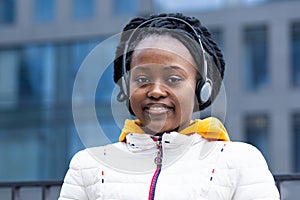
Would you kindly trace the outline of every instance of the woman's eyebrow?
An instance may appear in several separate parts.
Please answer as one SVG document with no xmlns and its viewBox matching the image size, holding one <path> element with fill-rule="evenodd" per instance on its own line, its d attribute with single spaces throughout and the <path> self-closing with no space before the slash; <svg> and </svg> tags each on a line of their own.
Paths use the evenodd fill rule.
<svg viewBox="0 0 300 200">
<path fill-rule="evenodd" d="M 186 74 L 184 75 L 188 75 L 188 73 L 184 68 L 174 65 L 170 65 L 172 66 L 158 66 L 160 67 L 162 67 L 162 70 L 165 71 L 181 71 L 179 72 Z M 150 72 L 152 70 L 150 66 L 136 66 L 134 67 L 129 71 L 137 73 L 140 72 Z M 153 67 L 157 67 L 157 66 L 152 66 Z"/>
<path fill-rule="evenodd" d="M 168 66 L 164 67 L 164 70 L 173 70 L 180 71 L 186 74 L 188 74 L 186 70 L 184 68 L 177 66 Z"/>
<path fill-rule="evenodd" d="M 134 72 L 135 71 L 150 71 L 150 68 L 145 66 L 137 66 L 133 67 L 130 71 Z"/>
</svg>

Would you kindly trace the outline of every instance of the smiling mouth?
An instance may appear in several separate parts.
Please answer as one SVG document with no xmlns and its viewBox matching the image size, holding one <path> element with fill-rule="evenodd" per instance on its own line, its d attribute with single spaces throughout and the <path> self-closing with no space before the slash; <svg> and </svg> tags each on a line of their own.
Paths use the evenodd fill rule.
<svg viewBox="0 0 300 200">
<path fill-rule="evenodd" d="M 144 107 L 144 111 L 151 115 L 162 115 L 174 110 L 174 108 L 163 104 L 150 104 L 152 105 L 148 105 Z"/>
</svg>

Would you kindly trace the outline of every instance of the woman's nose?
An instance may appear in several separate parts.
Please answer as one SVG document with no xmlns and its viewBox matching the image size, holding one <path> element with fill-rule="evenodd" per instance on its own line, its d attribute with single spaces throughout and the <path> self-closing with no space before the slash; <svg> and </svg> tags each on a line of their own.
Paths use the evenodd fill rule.
<svg viewBox="0 0 300 200">
<path fill-rule="evenodd" d="M 149 90 L 147 94 L 147 95 L 149 98 L 153 98 L 157 99 L 166 97 L 167 95 L 167 90 L 165 86 L 163 84 L 159 83 L 152 83 L 149 88 Z"/>
</svg>

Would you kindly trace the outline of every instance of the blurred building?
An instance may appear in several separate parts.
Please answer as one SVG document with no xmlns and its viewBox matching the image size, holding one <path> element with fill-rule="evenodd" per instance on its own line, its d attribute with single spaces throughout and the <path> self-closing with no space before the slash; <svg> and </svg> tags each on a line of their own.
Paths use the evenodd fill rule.
<svg viewBox="0 0 300 200">
<path fill-rule="evenodd" d="M 84 59 L 97 44 L 120 32 L 121 28 L 134 16 L 165 11 L 156 1 L 146 0 L 108 0 L 104 1 L 94 0 L 29 0 L 25 1 L 9 0 L 0 0 L 0 162 L 0 181 L 62 179 L 67 169 L 70 159 L 76 151 L 84 148 L 74 126 L 72 111 L 72 91 L 76 75 Z M 185 10 L 185 14 L 198 16 L 209 29 L 224 52 L 227 67 L 225 76 L 226 108 L 225 124 L 233 140 L 246 141 L 255 145 L 263 152 L 273 173 L 300 172 L 300 22 L 300 1 L 264 1 L 254 6 L 245 6 L 237 1 L 228 1 L 225 5 L 208 10 L 192 11 Z M 111 62 L 99 83 L 99 87 L 96 96 L 96 105 L 101 125 L 111 141 L 118 141 L 119 130 L 110 113 L 110 97 L 115 86 L 112 77 L 112 67 Z M 116 41 L 105 47 L 108 54 L 114 54 Z"/>
<path fill-rule="evenodd" d="M 76 74 L 83 60 L 96 45 L 102 41 L 121 31 L 121 29 L 133 16 L 149 14 L 152 10 L 151 1 L 147 0 L 138 1 L 108 0 L 104 1 L 94 0 L 65 0 L 61 1 L 49 0 L 30 0 L 26 1 L 8 0 L 0 0 L 0 132 L 0 181 L 62 179 L 66 171 L 71 158 L 73 154 L 84 147 L 81 142 L 75 129 L 72 114 L 72 92 Z M 111 141 L 117 141 L 120 130 L 108 116 L 110 105 L 110 96 L 114 86 L 111 65 L 106 71 L 99 84 L 99 91 L 96 95 L 96 104 L 101 112 L 98 117 L 104 130 L 110 133 Z M 115 44 L 106 46 L 108 54 L 114 55 Z"/>
<path fill-rule="evenodd" d="M 245 141 L 253 144 L 259 148 L 266 158 L 273 173 L 288 173 L 300 171 L 300 145 L 299 141 L 300 101 L 300 45 L 300 14 L 298 10 L 300 6 L 300 1 L 272 1 L 250 7 L 237 7 L 205 12 L 194 12 L 188 14 L 198 16 L 212 32 L 224 52 L 226 64 L 225 83 L 227 102 L 227 109 L 225 123 L 232 140 Z"/>
</svg>

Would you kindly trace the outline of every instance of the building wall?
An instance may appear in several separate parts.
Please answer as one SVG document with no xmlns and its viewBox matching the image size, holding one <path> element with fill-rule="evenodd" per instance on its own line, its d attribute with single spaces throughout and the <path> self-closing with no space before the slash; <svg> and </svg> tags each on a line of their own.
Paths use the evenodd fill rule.
<svg viewBox="0 0 300 200">
<path fill-rule="evenodd" d="M 25 180 L 62 179 L 73 154 L 84 147 L 81 138 L 90 145 L 96 145 L 94 140 L 84 140 L 96 136 L 90 131 L 91 135 L 78 135 L 72 117 L 72 91 L 77 72 L 84 59 L 97 44 L 102 43 L 118 33 L 131 17 L 138 15 L 146 15 L 154 11 L 151 0 L 132 0 L 123 5 L 121 0 L 91 1 L 93 14 L 79 13 L 77 18 L 73 13 L 73 3 L 80 3 L 80 0 L 53 1 L 53 13 L 36 17 L 35 5 L 37 0 L 19 1 L 7 0 L 14 3 L 16 11 L 12 22 L 5 23 L 0 19 L 0 160 L 7 160 L 0 167 L 0 181 Z M 196 16 L 210 29 L 224 52 L 226 64 L 226 72 L 223 91 L 213 106 L 213 111 L 204 111 L 203 117 L 211 113 L 220 117 L 225 123 L 232 140 L 250 142 L 262 150 L 273 173 L 288 173 L 300 171 L 300 148 L 295 141 L 300 141 L 299 115 L 300 111 L 300 86 L 291 86 L 293 60 L 291 28 L 293 23 L 300 21 L 300 1 L 283 1 L 281 2 L 268 3 L 253 7 L 228 8 L 212 11 L 187 12 L 186 14 Z M 266 39 L 265 49 L 268 81 L 266 85 L 262 84 L 249 89 L 246 83 L 253 66 L 245 61 L 245 38 L 254 37 L 248 32 L 258 27 L 262 27 L 262 39 Z M 101 125 L 109 134 L 109 140 L 116 141 L 120 129 L 109 114 L 111 90 L 115 89 L 111 74 L 113 69 L 109 66 L 99 87 L 102 92 L 96 93 L 96 106 Z M 114 55 L 114 46 L 116 41 L 112 39 L 112 43 L 105 47 L 107 57 Z M 251 41 L 246 40 L 251 49 Z M 52 0 L 43 0 L 51 4 Z M 121 5 L 116 9 L 116 4 Z"/>
<path fill-rule="evenodd" d="M 293 114 L 299 112 L 300 108 L 300 87 L 292 85 L 292 44 L 292 23 L 300 21 L 300 15 L 298 11 L 300 7 L 300 1 L 282 1 L 262 5 L 254 7 L 245 7 L 228 9 L 198 13 L 190 13 L 188 14 L 198 16 L 203 22 L 207 26 L 213 29 L 217 28 L 221 30 L 223 35 L 223 49 L 226 63 L 225 82 L 226 95 L 227 99 L 226 125 L 230 133 L 232 140 L 247 141 L 247 137 L 245 127 L 247 123 L 247 116 L 253 114 L 266 114 L 268 117 L 268 129 L 267 133 L 268 153 L 267 159 L 272 172 L 277 173 L 288 173 L 300 170 L 295 168 L 295 154 L 299 154 L 300 152 L 295 151 L 294 137 Z M 267 32 L 268 70 L 269 82 L 267 86 L 250 91 L 245 88 L 245 84 L 244 45 L 243 40 L 246 27 L 265 24 Z"/>
<path fill-rule="evenodd" d="M 114 122 L 110 114 L 110 95 L 115 86 L 112 76 L 112 64 L 106 65 L 106 57 L 113 57 L 117 40 L 113 38 L 132 17 L 138 15 L 148 15 L 152 9 L 150 0 L 137 1 L 109 0 L 104 1 L 92 0 L 66 0 L 62 1 L 46 0 L 30 0 L 26 1 L 6 0 L 0 2 L 0 9 L 9 10 L 14 14 L 7 13 L 10 17 L 0 14 L 0 149 L 0 160 L 5 160 L 0 167 L 0 181 L 49 180 L 62 180 L 72 156 L 86 146 L 98 145 L 108 140 L 105 136 L 99 136 L 93 133 L 92 125 L 87 124 L 87 132 L 78 136 L 72 114 L 72 92 L 77 73 L 86 56 L 101 42 L 103 51 L 99 51 L 104 59 L 99 58 L 99 66 L 106 69 L 103 76 L 98 85 L 96 95 L 96 103 L 97 117 L 109 140 L 113 142 L 118 140 L 120 129 Z M 87 109 L 83 105 L 80 111 L 84 117 Z M 90 77 L 87 77 L 82 85 L 88 85 Z M 82 12 L 86 9 L 90 12 Z"/>
</svg>

